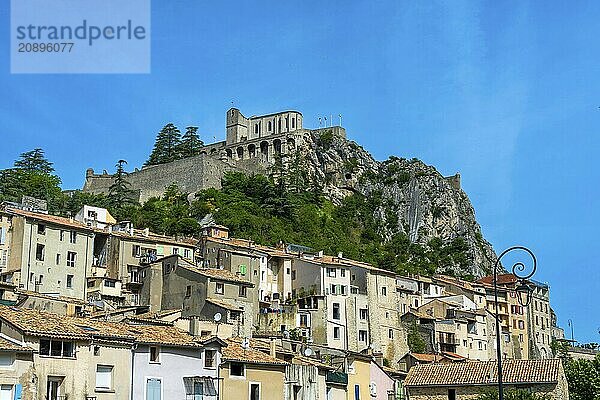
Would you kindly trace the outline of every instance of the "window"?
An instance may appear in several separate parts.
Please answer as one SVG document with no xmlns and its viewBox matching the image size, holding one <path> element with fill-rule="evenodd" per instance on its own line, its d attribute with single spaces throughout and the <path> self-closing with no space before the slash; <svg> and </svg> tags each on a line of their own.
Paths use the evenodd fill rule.
<svg viewBox="0 0 600 400">
<path fill-rule="evenodd" d="M 362 320 L 366 320 L 368 317 L 368 309 L 364 308 L 366 309 L 359 309 L 359 318 Z"/>
<path fill-rule="evenodd" d="M 519 330 L 520 329 L 524 329 L 524 322 L 523 320 L 519 320 L 518 323 Z"/>
<path fill-rule="evenodd" d="M 70 243 L 75 244 L 77 241 L 77 232 L 73 231 L 71 231 L 70 234 Z"/>
<path fill-rule="evenodd" d="M 66 287 L 68 288 L 72 288 L 73 286 L 73 275 L 67 275 L 66 280 Z"/>
<path fill-rule="evenodd" d="M 242 264 L 238 265 L 238 270 L 240 274 L 245 276 L 247 272 L 247 266 Z"/>
<path fill-rule="evenodd" d="M 307 327 L 308 325 L 308 315 L 306 314 L 302 314 L 299 316 L 300 320 L 300 326 L 303 327 Z"/>
<path fill-rule="evenodd" d="M 0 367 L 9 367 L 13 365 L 14 360 L 13 355 L 12 355 L 9 353 L 0 353 Z"/>
<path fill-rule="evenodd" d="M 179 253 L 179 248 L 175 247 L 172 250 L 172 254 L 174 255 L 178 255 Z"/>
<path fill-rule="evenodd" d="M 359 330 L 358 334 L 360 343 L 361 342 L 366 342 L 367 340 L 367 331 L 365 330 Z"/>
<path fill-rule="evenodd" d="M 59 235 L 59 237 L 60 241 L 64 241 L 64 235 L 65 231 L 64 230 L 60 230 Z"/>
<path fill-rule="evenodd" d="M 39 355 L 44 356 L 63 357 L 70 358 L 74 357 L 74 346 L 73 342 L 63 341 L 58 340 L 40 339 Z"/>
<path fill-rule="evenodd" d="M 340 268 L 340 275 L 341 277 L 345 277 L 346 275 L 346 270 L 342 268 L 341 270 Z"/>
<path fill-rule="evenodd" d="M 44 275 L 40 274 L 38 281 L 39 284 L 41 285 L 43 282 Z"/>
<path fill-rule="evenodd" d="M 224 294 L 224 284 L 222 283 L 217 282 L 215 288 L 215 293 L 218 294 Z"/>
<path fill-rule="evenodd" d="M 327 276 L 330 277 L 335 278 L 336 276 L 336 269 L 334 268 L 327 268 Z"/>
<path fill-rule="evenodd" d="M 69 251 L 68 253 L 67 251 L 67 267 L 75 267 L 76 263 L 76 258 L 77 254 L 74 252 Z"/>
<path fill-rule="evenodd" d="M 244 365 L 243 363 L 239 363 L 231 362 L 230 365 L 230 376 L 234 376 L 243 377 L 245 374 L 245 370 Z"/>
<path fill-rule="evenodd" d="M 37 229 L 38 234 L 43 235 L 45 235 L 46 231 L 46 225 L 42 224 L 38 224 Z"/>
<path fill-rule="evenodd" d="M 381 291 L 382 296 L 387 296 L 387 288 L 386 286 L 382 286 Z"/>
<path fill-rule="evenodd" d="M 208 368 L 214 368 L 216 363 L 215 360 L 216 351 L 214 350 L 206 350 L 204 351 L 205 357 L 205 367 Z"/>
<path fill-rule="evenodd" d="M 242 297 L 247 297 L 247 287 L 245 286 L 240 286 L 239 289 L 239 296 Z"/>
<path fill-rule="evenodd" d="M 340 293 L 342 295 L 346 295 L 347 287 L 344 285 L 339 285 Z"/>
<path fill-rule="evenodd" d="M 56 265 L 60 265 L 61 261 L 61 255 L 62 254 L 58 253 L 56 255 Z"/>
<path fill-rule="evenodd" d="M 456 400 L 456 389 L 448 389 L 448 400 Z"/>
<path fill-rule="evenodd" d="M 36 249 L 36 260 L 39 261 L 44 261 L 45 246 L 42 244 L 37 244 Z"/>
<path fill-rule="evenodd" d="M 250 386 L 250 390 L 249 388 L 250 393 L 249 400 L 261 400 L 260 387 L 260 383 L 251 383 Z"/>
<path fill-rule="evenodd" d="M 93 352 L 94 356 L 99 356 L 100 354 L 100 346 L 94 346 Z"/>
<path fill-rule="evenodd" d="M 0 244 L 5 244 L 5 231 L 1 226 L 0 229 Z"/>
<path fill-rule="evenodd" d="M 340 304 L 338 303 L 333 303 L 333 319 L 340 320 Z"/>
<path fill-rule="evenodd" d="M 158 346 L 150 346 L 149 350 L 150 352 L 150 362 L 153 363 L 159 363 L 160 361 L 160 350 Z"/>
<path fill-rule="evenodd" d="M 96 390 L 112 390 L 113 366 L 101 365 L 97 365 L 96 378 Z"/>
<path fill-rule="evenodd" d="M 334 327 L 333 332 L 334 339 L 340 339 L 340 328 L 338 327 Z"/>
<path fill-rule="evenodd" d="M 114 288 L 116 284 L 116 282 L 111 280 L 105 280 L 104 282 L 104 286 L 107 287 L 112 287 Z"/>
<path fill-rule="evenodd" d="M 388 331 L 388 337 L 389 339 L 393 339 L 394 338 L 394 334 L 393 329 L 390 328 Z"/>
<path fill-rule="evenodd" d="M 292 280 L 296 280 L 296 270 L 293 270 L 291 276 L 292 274 Z"/>
<path fill-rule="evenodd" d="M 191 297 L 191 289 L 192 289 L 191 285 L 188 285 L 186 288 L 186 292 L 185 297 L 187 298 Z"/>
<path fill-rule="evenodd" d="M 190 249 L 184 249 L 184 257 L 189 259 L 191 254 L 191 253 Z"/>
</svg>

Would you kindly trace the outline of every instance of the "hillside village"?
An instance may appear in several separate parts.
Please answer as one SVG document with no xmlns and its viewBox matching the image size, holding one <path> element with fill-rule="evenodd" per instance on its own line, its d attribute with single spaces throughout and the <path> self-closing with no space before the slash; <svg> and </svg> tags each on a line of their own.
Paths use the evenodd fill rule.
<svg viewBox="0 0 600 400">
<path fill-rule="evenodd" d="M 210 214 L 201 221 L 201 238 L 170 237 L 135 228 L 128 222 L 117 222 L 106 209 L 86 205 L 71 219 L 48 214 L 43 203 L 27 198 L 22 204 L 4 202 L 0 211 L 0 266 L 1 270 L 0 349 L 2 388 L 6 395 L 24 399 L 253 399 L 407 399 L 433 398 L 424 368 L 442 363 L 454 366 L 456 376 L 463 376 L 465 368 L 493 368 L 495 356 L 494 307 L 491 276 L 470 282 L 449 276 L 402 276 L 369 264 L 287 242 L 275 247 L 263 246 L 246 239 L 230 237 L 228 227 L 216 224 Z M 500 275 L 499 312 L 501 320 L 502 350 L 513 386 L 533 388 L 563 399 L 567 389 L 561 362 L 555 358 L 550 344 L 565 337 L 550 303 L 550 286 L 534 282 L 533 299 L 528 307 L 521 306 L 514 291 L 516 283 L 514 275 Z M 456 396 L 455 381 L 433 385 L 446 396 Z M 489 376 L 480 383 L 492 384 Z"/>
</svg>

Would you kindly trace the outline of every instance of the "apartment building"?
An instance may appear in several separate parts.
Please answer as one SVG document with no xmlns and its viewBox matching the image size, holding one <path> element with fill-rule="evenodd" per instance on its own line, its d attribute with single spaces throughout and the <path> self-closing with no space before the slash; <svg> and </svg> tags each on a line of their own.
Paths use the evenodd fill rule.
<svg viewBox="0 0 600 400">
<path fill-rule="evenodd" d="M 4 238 L 4 248 L 8 253 L 2 252 L 1 256 L 7 255 L 7 261 L 2 273 L 3 281 L 13 283 L 16 287 L 26 290 L 53 294 L 80 299 L 86 299 L 86 278 L 91 269 L 93 258 L 94 232 L 91 228 L 75 220 L 11 207 L 4 207 L 0 213 L 2 217 L 2 234 Z"/>
</svg>

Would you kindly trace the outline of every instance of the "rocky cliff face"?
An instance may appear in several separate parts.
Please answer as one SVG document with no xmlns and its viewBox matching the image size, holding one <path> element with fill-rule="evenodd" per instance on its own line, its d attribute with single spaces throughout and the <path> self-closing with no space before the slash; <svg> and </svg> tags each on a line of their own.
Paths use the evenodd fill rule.
<svg viewBox="0 0 600 400">
<path fill-rule="evenodd" d="M 463 238 L 467 245 L 467 254 L 470 266 L 468 273 L 476 277 L 483 276 L 491 270 L 496 257 L 491 245 L 483 237 L 472 206 L 467 195 L 460 187 L 460 176 L 444 177 L 434 168 L 416 159 L 409 160 L 394 157 L 382 162 L 377 161 L 357 143 L 327 133 L 323 134 L 313 133 L 306 141 L 306 145 L 301 150 L 310 177 L 320 183 L 330 198 L 338 204 L 348 194 L 356 193 L 380 199 L 375 211 L 376 217 L 380 222 L 380 233 L 383 238 L 390 238 L 394 233 L 403 232 L 412 242 L 426 246 L 432 238 L 439 238 L 446 243 L 458 237 Z M 467 271 L 458 271 L 456 265 L 448 265 L 443 267 L 444 272 L 463 274 Z"/>
</svg>

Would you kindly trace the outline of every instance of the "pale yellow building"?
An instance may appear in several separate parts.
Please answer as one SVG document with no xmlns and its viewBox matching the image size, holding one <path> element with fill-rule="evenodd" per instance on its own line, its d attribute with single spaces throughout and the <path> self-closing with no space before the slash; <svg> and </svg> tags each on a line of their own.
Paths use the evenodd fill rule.
<svg viewBox="0 0 600 400">
<path fill-rule="evenodd" d="M 223 348 L 222 362 L 220 366 L 221 387 L 222 399 L 251 400 L 284 399 L 285 390 L 285 375 L 287 363 L 255 349 L 250 346 L 244 348 L 240 340 L 226 340 L 228 346 Z"/>
</svg>

